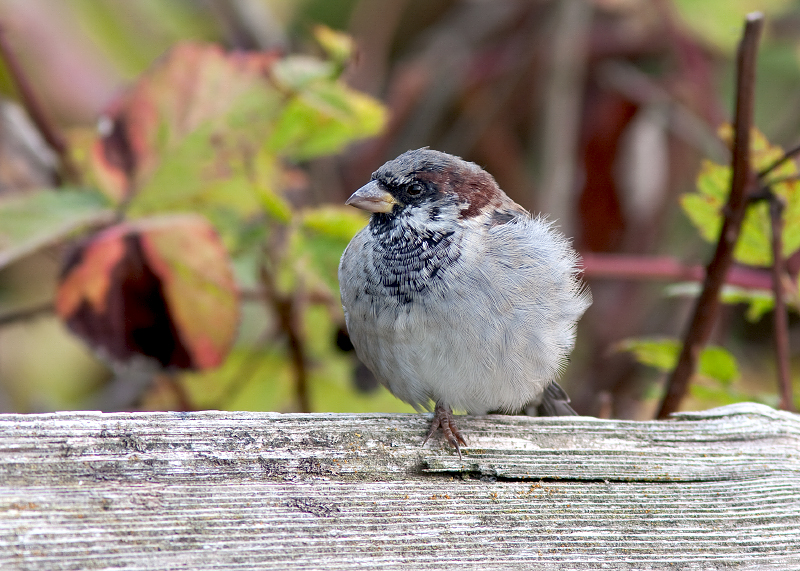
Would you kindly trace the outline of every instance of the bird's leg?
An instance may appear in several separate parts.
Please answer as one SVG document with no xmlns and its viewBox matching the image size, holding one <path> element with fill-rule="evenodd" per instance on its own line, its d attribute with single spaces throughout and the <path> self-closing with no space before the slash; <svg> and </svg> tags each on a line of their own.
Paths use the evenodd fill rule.
<svg viewBox="0 0 800 571">
<path fill-rule="evenodd" d="M 466 442 L 457 427 L 454 420 L 451 408 L 442 404 L 441 402 L 437 402 L 435 407 L 434 414 L 429 431 L 422 445 L 424 445 L 440 426 L 447 442 L 456 449 L 461 460 L 460 444 L 466 446 Z"/>
</svg>

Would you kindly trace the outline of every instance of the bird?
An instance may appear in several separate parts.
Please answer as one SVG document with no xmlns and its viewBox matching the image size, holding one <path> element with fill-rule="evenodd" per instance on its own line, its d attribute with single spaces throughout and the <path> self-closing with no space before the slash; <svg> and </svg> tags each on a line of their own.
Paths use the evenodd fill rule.
<svg viewBox="0 0 800 571">
<path fill-rule="evenodd" d="M 460 454 L 467 442 L 456 425 L 453 410 L 474 414 L 511 413 L 534 409 L 540 415 L 560 416 L 576 414 L 569 404 L 569 398 L 556 381 L 564 369 L 575 342 L 577 322 L 591 304 L 591 293 L 580 279 L 580 257 L 569 240 L 544 216 L 534 215 L 509 198 L 486 170 L 462 158 L 425 147 L 405 152 L 374 171 L 369 182 L 353 193 L 344 203 L 371 213 L 368 224 L 353 237 L 341 256 L 338 273 L 345 324 L 358 357 L 393 395 L 420 411 L 433 408 L 433 418 L 423 446 L 440 427 L 447 442 Z"/>
</svg>

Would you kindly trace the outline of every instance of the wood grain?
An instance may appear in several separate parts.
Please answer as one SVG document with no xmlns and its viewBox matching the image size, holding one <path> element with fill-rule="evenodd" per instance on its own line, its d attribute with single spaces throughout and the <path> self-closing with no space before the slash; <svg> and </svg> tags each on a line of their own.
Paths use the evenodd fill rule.
<svg viewBox="0 0 800 571">
<path fill-rule="evenodd" d="M 800 569 L 800 420 L 794 415 L 749 403 L 652 422 L 609 421 L 583 417 L 545 418 L 494 416 L 463 418 L 459 423 L 469 442 L 462 461 L 438 439 L 421 448 L 429 417 L 425 415 L 296 414 L 211 412 L 183 413 L 114 413 L 80 412 L 37 415 L 0 415 L 0 568 L 34 570 L 99 569 L 439 569 L 456 566 L 460 569 Z"/>
</svg>

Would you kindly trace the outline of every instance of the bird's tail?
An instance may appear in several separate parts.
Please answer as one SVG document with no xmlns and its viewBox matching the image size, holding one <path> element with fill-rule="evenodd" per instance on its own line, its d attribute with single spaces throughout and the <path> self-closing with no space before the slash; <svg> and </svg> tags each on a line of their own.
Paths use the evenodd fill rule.
<svg viewBox="0 0 800 571">
<path fill-rule="evenodd" d="M 568 396 L 561 386 L 557 382 L 552 382 L 545 390 L 539 403 L 531 403 L 531 406 L 527 407 L 526 412 L 532 416 L 571 416 L 577 414 L 569 404 L 570 400 Z"/>
</svg>

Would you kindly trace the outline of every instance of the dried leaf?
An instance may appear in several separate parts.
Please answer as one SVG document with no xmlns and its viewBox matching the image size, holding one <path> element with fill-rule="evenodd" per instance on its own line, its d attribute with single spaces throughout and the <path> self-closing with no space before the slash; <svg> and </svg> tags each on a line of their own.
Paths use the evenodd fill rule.
<svg viewBox="0 0 800 571">
<path fill-rule="evenodd" d="M 181 218 L 149 220 L 147 224 L 140 223 L 142 249 L 155 274 L 159 277 L 171 316 L 184 344 L 189 348 L 194 368 L 204 369 L 219 366 L 234 338 L 238 322 L 238 298 L 231 268 L 225 251 L 212 226 L 199 216 L 186 216 Z"/>
</svg>

